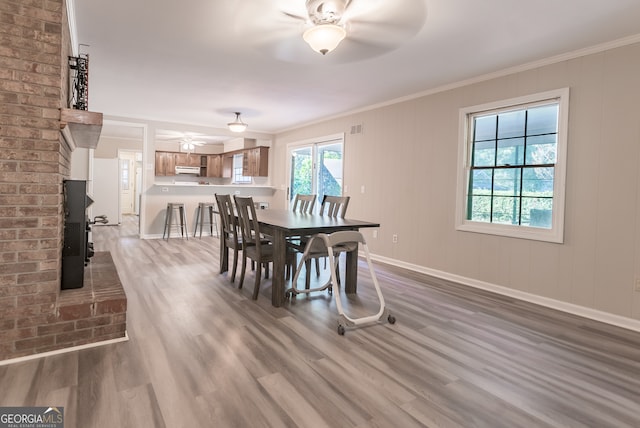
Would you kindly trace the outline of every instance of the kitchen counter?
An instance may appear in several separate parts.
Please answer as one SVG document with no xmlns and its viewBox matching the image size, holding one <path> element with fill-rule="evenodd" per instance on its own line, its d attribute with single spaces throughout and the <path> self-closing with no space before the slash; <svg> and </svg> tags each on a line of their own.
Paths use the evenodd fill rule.
<svg viewBox="0 0 640 428">
<path fill-rule="evenodd" d="M 196 210 L 200 202 L 215 203 L 215 193 L 254 197 L 255 202 L 268 204 L 272 202 L 272 198 L 277 189 L 273 186 L 256 184 L 224 184 L 200 184 L 196 182 L 163 182 L 157 181 L 144 194 L 144 206 L 145 227 L 141 234 L 142 238 L 161 238 L 163 233 L 166 209 L 168 203 L 184 203 L 186 208 L 189 230 L 192 235 Z"/>
<path fill-rule="evenodd" d="M 221 188 L 228 189 L 232 188 L 247 189 L 274 189 L 274 187 L 269 185 L 241 184 L 232 184 L 228 185 L 212 184 L 202 184 L 195 182 L 177 182 L 173 183 L 165 182 L 156 182 L 153 186 L 162 187 L 196 187 L 217 188 Z"/>
</svg>

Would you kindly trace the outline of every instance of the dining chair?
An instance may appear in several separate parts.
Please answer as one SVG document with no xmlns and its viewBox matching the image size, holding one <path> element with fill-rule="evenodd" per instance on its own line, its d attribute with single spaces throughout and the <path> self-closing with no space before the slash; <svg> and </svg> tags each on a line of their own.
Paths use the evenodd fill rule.
<svg viewBox="0 0 640 428">
<path fill-rule="evenodd" d="M 324 195 L 323 198 L 320 209 L 319 214 L 323 215 L 327 215 L 333 217 L 337 217 L 344 218 L 346 213 L 347 208 L 350 200 L 350 196 L 334 196 Z"/>
<path fill-rule="evenodd" d="M 292 211 L 307 214 L 312 214 L 314 209 L 317 198 L 317 194 L 296 194 L 293 201 Z M 310 237 L 306 236 L 289 236 L 287 239 L 287 246 L 291 249 L 293 254 L 299 253 L 303 253 L 306 240 Z M 294 256 L 289 258 L 289 262 L 287 265 L 286 278 L 289 279 L 294 269 L 295 269 L 296 257 Z"/>
<path fill-rule="evenodd" d="M 293 204 L 292 211 L 296 212 L 307 213 L 311 214 L 313 211 L 317 197 L 317 194 L 296 194 Z"/>
<path fill-rule="evenodd" d="M 309 290 L 311 279 L 311 262 L 315 260 L 316 276 L 320 277 L 320 259 L 324 259 L 325 263 L 325 270 L 327 267 L 327 259 L 328 253 L 323 241 L 317 239 L 308 250 L 305 260 L 306 271 L 305 288 Z M 325 195 L 324 194 L 318 215 L 326 215 L 332 217 L 337 217 L 344 218 L 350 200 L 350 196 L 333 196 Z M 301 253 L 305 251 L 309 237 L 301 239 L 299 247 L 293 247 L 295 250 Z M 343 248 L 339 248 L 340 252 L 349 251 L 353 250 L 353 245 Z M 338 284 L 340 280 L 339 270 L 336 273 Z"/>
<path fill-rule="evenodd" d="M 246 269 L 246 262 L 248 258 L 256 262 L 255 284 L 252 297 L 255 301 L 258 297 L 262 271 L 262 266 L 265 265 L 265 270 L 268 274 L 268 264 L 273 262 L 273 246 L 270 242 L 263 239 L 260 230 L 260 225 L 257 219 L 256 212 L 252 197 L 246 197 L 234 196 L 243 243 L 243 252 L 242 267 L 239 284 L 239 288 L 242 288 Z"/>
<path fill-rule="evenodd" d="M 234 257 L 232 273 L 230 280 L 234 283 L 237 270 L 237 266 L 240 252 L 243 248 L 243 242 L 242 237 L 238 228 L 238 224 L 235 211 L 231 197 L 231 195 L 225 194 L 216 194 L 215 195 L 219 213 L 221 226 L 220 240 L 224 240 L 225 247 L 234 251 Z M 228 256 L 228 250 L 219 256 L 222 258 Z M 229 262 L 227 261 L 221 262 L 221 267 Z"/>
</svg>

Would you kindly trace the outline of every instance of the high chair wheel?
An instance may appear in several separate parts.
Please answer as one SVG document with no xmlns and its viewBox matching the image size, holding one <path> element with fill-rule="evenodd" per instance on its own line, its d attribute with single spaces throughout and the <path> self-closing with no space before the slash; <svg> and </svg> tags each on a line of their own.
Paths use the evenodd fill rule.
<svg viewBox="0 0 640 428">
<path fill-rule="evenodd" d="M 388 319 L 387 317 L 389 323 L 391 324 L 395 324 L 396 320 L 396 318 L 392 315 L 388 315 Z"/>
<path fill-rule="evenodd" d="M 345 333 L 345 327 L 341 324 L 339 324 L 337 330 L 338 334 L 340 335 L 344 335 Z"/>
</svg>

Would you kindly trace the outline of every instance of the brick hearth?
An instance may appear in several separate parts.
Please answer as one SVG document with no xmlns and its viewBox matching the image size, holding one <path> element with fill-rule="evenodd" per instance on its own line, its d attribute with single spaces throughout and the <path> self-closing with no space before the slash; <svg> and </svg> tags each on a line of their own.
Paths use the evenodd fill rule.
<svg viewBox="0 0 640 428">
<path fill-rule="evenodd" d="M 125 337 L 127 300 L 124 290 L 109 252 L 97 252 L 84 271 L 84 288 L 62 290 L 55 304 L 55 309 L 48 317 L 49 323 L 33 327 L 27 330 L 34 337 L 18 338 L 14 341 L 14 357 L 48 351 Z"/>
</svg>

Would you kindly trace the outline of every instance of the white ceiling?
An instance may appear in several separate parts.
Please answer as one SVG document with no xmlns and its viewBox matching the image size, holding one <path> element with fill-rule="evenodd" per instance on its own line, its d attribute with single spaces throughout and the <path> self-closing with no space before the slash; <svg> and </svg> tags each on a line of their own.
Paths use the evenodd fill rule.
<svg viewBox="0 0 640 428">
<path fill-rule="evenodd" d="M 233 111 L 240 111 L 251 131 L 272 133 L 497 71 L 640 34 L 640 0 L 353 0 L 349 8 L 352 14 L 347 37 L 335 51 L 323 56 L 312 51 L 301 39 L 304 23 L 283 13 L 305 15 L 304 0 L 74 0 L 76 28 L 80 52 L 90 54 L 89 109 L 107 115 L 223 128 L 234 119 Z"/>
</svg>

